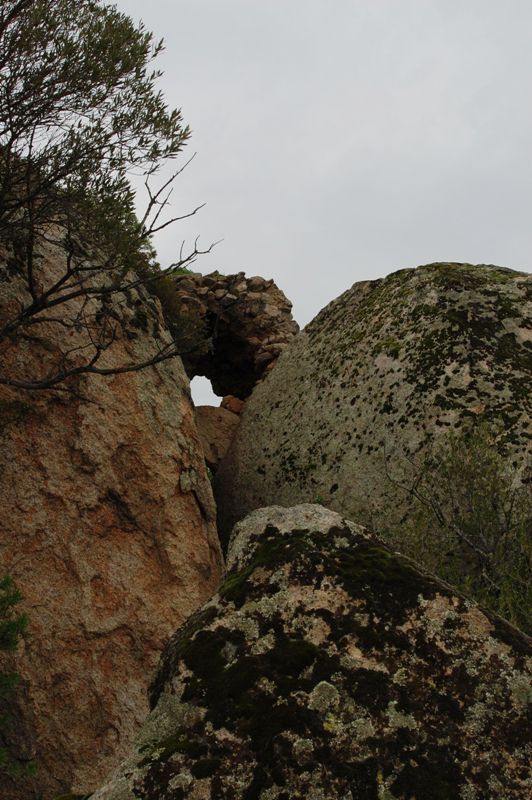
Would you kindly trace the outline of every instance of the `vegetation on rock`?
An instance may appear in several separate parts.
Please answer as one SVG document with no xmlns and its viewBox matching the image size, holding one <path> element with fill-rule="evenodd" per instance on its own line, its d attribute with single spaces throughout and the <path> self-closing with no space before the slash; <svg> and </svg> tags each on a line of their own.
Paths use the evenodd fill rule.
<svg viewBox="0 0 532 800">
<path fill-rule="evenodd" d="M 532 495 L 530 483 L 531 475 L 519 475 L 511 463 L 497 448 L 497 436 L 488 425 L 480 423 L 460 434 L 452 432 L 439 439 L 421 461 L 411 461 L 411 482 L 400 486 L 415 500 L 412 511 L 384 535 L 397 547 L 446 580 L 527 632 L 532 633 L 532 585 L 530 579 L 532 572 Z"/>
<path fill-rule="evenodd" d="M 142 364 L 125 364 L 110 371 L 102 362 L 102 356 L 119 335 L 116 308 L 128 303 L 127 292 L 159 275 L 150 241 L 152 234 L 189 213 L 168 220 L 164 216 L 178 169 L 156 189 L 152 183 L 163 164 L 179 156 L 191 133 L 178 110 L 168 108 L 156 82 L 161 73 L 151 66 L 163 48 L 144 27 L 101 0 L 5 0 L 0 11 L 0 241 L 5 249 L 2 276 L 5 283 L 16 281 L 26 287 L 23 304 L 7 299 L 0 308 L 0 345 L 16 346 L 17 337 L 40 335 L 46 324 L 86 330 L 87 347 L 70 351 L 66 345 L 54 371 L 43 374 L 15 375 L 0 369 L 0 383 L 26 389 L 52 388 L 73 376 L 85 373 L 107 374 L 135 369 L 175 356 L 180 350 L 176 344 L 154 349 L 153 355 Z M 62 252 L 62 263 L 52 281 L 44 281 L 40 266 L 44 251 L 53 242 Z M 134 211 L 134 192 L 129 181 L 132 173 L 145 179 L 148 198 L 146 211 L 139 220 Z M 188 266 L 201 253 L 196 244 L 162 272 L 168 272 Z"/>
<path fill-rule="evenodd" d="M 530 565 L 530 399 L 532 395 L 531 278 L 524 273 L 489 265 L 437 263 L 392 273 L 382 280 L 359 282 L 323 309 L 296 339 L 278 365 L 252 395 L 228 453 L 215 477 L 221 535 L 252 509 L 276 502 L 287 506 L 314 500 L 390 537 L 397 550 L 412 554 L 436 573 L 521 626 L 530 627 L 530 589 L 524 584 Z"/>
<path fill-rule="evenodd" d="M 273 500 L 289 504 L 312 498 L 376 525 L 401 555 L 371 533 L 321 506 L 263 509 L 238 525 L 229 550 L 229 570 L 217 594 L 172 637 L 151 688 L 152 713 L 127 764 L 95 798 L 151 800 L 222 797 L 271 800 L 365 797 L 374 800 L 520 799 L 530 795 L 525 709 L 529 694 L 528 638 L 492 612 L 531 632 L 532 500 L 524 462 L 529 443 L 525 429 L 531 358 L 524 301 L 530 298 L 526 275 L 490 265 L 438 263 L 357 285 L 321 312 L 283 360 L 285 373 L 275 371 L 250 400 L 234 452 L 217 484 L 227 520 Z M 18 525 L 27 542 L 46 531 L 52 561 L 20 573 L 46 583 L 73 538 L 69 581 L 46 600 L 43 628 L 59 652 L 76 656 L 63 674 L 47 663 L 43 693 L 70 680 L 71 704 L 91 662 L 94 688 L 83 699 L 100 722 L 102 740 L 128 735 L 138 722 L 134 707 L 150 663 L 172 623 L 203 601 L 219 575 L 221 558 L 212 526 L 212 498 L 186 417 L 191 407 L 171 403 L 187 393 L 183 374 L 140 390 L 124 385 L 96 398 L 93 386 L 82 399 L 99 410 L 47 406 L 47 397 L 28 406 L 26 390 L 64 388 L 81 397 L 71 378 L 137 371 L 190 350 L 189 374 L 209 374 L 218 388 L 247 398 L 297 332 L 288 301 L 270 281 L 238 275 L 193 276 L 186 270 L 202 252 L 197 244 L 164 269 L 155 261 L 151 235 L 188 214 L 165 219 L 176 171 L 155 188 L 162 165 L 179 157 L 191 134 L 178 109 L 168 109 L 151 65 L 163 48 L 149 32 L 103 0 L 4 0 L 0 15 L 0 433 L 10 447 L 1 469 L 38 458 L 42 476 L 28 488 L 17 472 L 12 505 L 28 525 Z M 16 610 L 21 596 L 8 575 L 0 580 L 0 654 L 15 653 L 28 619 Z M 78 750 L 57 726 L 50 762 L 77 773 L 93 741 Z M 0 712 L 0 771 L 13 782 L 24 772 L 10 753 L 9 716 Z M 18 435 L 17 424 L 35 420 L 38 403 L 50 449 L 33 433 Z M 138 219 L 131 173 L 144 176 L 148 207 Z M 7 702 L 18 676 L 0 668 L 0 701 Z M 69 735 L 91 715 L 70 707 Z M 46 469 L 61 453 L 73 472 Z M 108 675 L 121 673 L 104 710 Z M 123 363 L 112 362 L 109 350 L 120 341 Z M 120 703 L 132 717 L 118 723 Z M 29 691 L 33 713 L 42 707 Z M 158 299 L 172 336 L 163 328 Z M 111 744 L 99 759 L 114 757 Z"/>
</svg>

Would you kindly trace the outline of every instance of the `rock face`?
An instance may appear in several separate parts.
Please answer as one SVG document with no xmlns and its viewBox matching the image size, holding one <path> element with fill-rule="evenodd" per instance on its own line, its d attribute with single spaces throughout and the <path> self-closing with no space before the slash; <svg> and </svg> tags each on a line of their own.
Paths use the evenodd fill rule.
<svg viewBox="0 0 532 800">
<path fill-rule="evenodd" d="M 245 401 L 242 400 L 232 395 L 228 395 L 223 398 L 221 403 L 221 407 L 226 409 L 236 414 L 241 415 L 245 406 Z"/>
<path fill-rule="evenodd" d="M 525 664 L 532 651 L 527 637 L 419 570 L 414 563 L 392 552 L 372 534 L 318 505 L 304 505 L 293 508 L 272 507 L 256 511 L 235 528 L 229 555 L 229 571 L 217 595 L 187 622 L 168 644 L 151 691 L 152 710 L 138 738 L 134 752 L 92 800 L 166 800 L 232 798 L 271 800 L 411 800 L 524 800 L 530 796 L 530 732 L 526 722 L 526 707 L 530 694 L 530 675 Z"/>
<path fill-rule="evenodd" d="M 259 384 L 250 398 L 228 456 L 217 473 L 216 486 L 220 528 L 226 536 L 234 523 L 254 508 L 275 503 L 286 505 L 318 501 L 354 519 L 368 519 L 377 530 L 389 525 L 388 512 L 405 509 L 406 493 L 396 487 L 410 470 L 410 462 L 445 431 L 463 429 L 471 419 L 479 417 L 502 425 L 501 446 L 512 452 L 516 466 L 523 465 L 532 435 L 530 412 L 532 361 L 531 276 L 501 268 L 458 264 L 434 264 L 411 270 L 401 270 L 382 280 L 359 282 L 324 309 L 296 338 L 266 380 Z"/>
<path fill-rule="evenodd" d="M 214 473 L 227 452 L 240 420 L 240 416 L 223 407 L 203 406 L 196 406 L 195 411 L 195 418 L 207 465 Z"/>
<path fill-rule="evenodd" d="M 291 314 L 292 304 L 274 282 L 260 277 L 246 278 L 244 272 L 234 275 L 222 275 L 218 273 L 203 276 L 195 273 L 175 277 L 171 303 L 173 316 L 180 319 L 201 320 L 204 326 L 196 328 L 201 335 L 198 348 L 191 346 L 183 358 L 186 371 L 190 378 L 201 375 L 210 379 L 215 393 L 221 396 L 230 394 L 242 399 L 246 398 L 265 372 L 270 369 L 299 329 Z M 204 347 L 205 337 L 213 342 L 209 348 Z"/>
<path fill-rule="evenodd" d="M 8 743 L 19 758 L 35 760 L 38 771 L 36 780 L 1 786 L 2 800 L 40 798 L 47 800 L 69 790 L 77 794 L 89 793 L 123 757 L 147 710 L 146 688 L 162 647 L 178 621 L 183 620 L 208 598 L 218 584 L 222 563 L 215 527 L 215 509 L 196 428 L 188 381 L 178 359 L 142 371 L 108 377 L 81 376 L 58 392 L 23 392 L 0 387 L 0 574 L 10 573 L 24 596 L 23 608 L 30 620 L 29 634 L 12 665 L 21 676 Z M 154 342 L 168 342 L 158 303 L 135 291 L 116 299 L 117 339 L 101 359 L 104 367 L 146 359 Z M 57 359 L 62 330 L 50 323 L 31 329 L 32 337 L 4 343 L 0 352 L 0 372 L 15 377 L 30 372 L 45 373 Z M 2 267 L 0 316 L 8 315 L 13 303 L 22 296 L 16 277 Z M 46 282 L 55 279 L 55 251 L 46 251 L 39 278 Z M 83 345 L 82 333 L 72 330 L 71 347 Z"/>
</svg>

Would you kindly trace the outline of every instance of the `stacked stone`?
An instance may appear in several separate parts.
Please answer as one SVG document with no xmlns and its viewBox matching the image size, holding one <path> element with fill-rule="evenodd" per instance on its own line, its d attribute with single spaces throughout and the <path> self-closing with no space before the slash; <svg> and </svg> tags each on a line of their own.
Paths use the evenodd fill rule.
<svg viewBox="0 0 532 800">
<path fill-rule="evenodd" d="M 246 278 L 244 271 L 231 275 L 225 275 L 216 272 L 209 274 L 189 273 L 175 277 L 178 311 L 185 316 L 197 316 L 205 321 L 212 339 L 212 347 L 209 353 L 193 351 L 183 357 L 188 376 L 204 375 L 212 381 L 214 390 L 223 395 L 234 395 L 242 399 L 250 394 L 256 382 L 271 368 L 299 329 L 292 317 L 292 304 L 272 280 L 257 276 Z"/>
</svg>

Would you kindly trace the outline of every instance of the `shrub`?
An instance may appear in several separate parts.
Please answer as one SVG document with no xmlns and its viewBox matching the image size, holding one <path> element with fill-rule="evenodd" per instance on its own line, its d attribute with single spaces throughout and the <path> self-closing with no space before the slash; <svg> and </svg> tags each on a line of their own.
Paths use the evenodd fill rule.
<svg viewBox="0 0 532 800">
<path fill-rule="evenodd" d="M 471 431 L 459 434 L 453 433 L 443 436 L 419 465 L 413 465 L 411 482 L 405 488 L 413 503 L 413 511 L 388 536 L 397 548 L 419 561 L 427 568 L 527 632 L 532 631 L 532 585 L 530 578 L 532 559 L 532 496 L 528 475 L 518 474 L 517 468 L 497 449 L 497 433 L 484 424 L 477 424 Z"/>
<path fill-rule="evenodd" d="M 31 390 L 51 389 L 83 373 L 106 375 L 141 369 L 180 354 L 176 343 L 153 342 L 152 354 L 145 361 L 104 368 L 102 356 L 120 334 L 108 301 L 127 302 L 128 291 L 144 283 L 137 270 L 144 264 L 153 262 L 152 234 L 198 210 L 166 219 L 173 183 L 184 167 L 176 168 L 169 178 L 153 185 L 163 165 L 176 161 L 191 135 L 178 109 L 170 109 L 157 85 L 161 72 L 151 67 L 162 51 L 162 43 L 111 4 L 98 0 L 6 0 L 0 4 L 0 242 L 7 253 L 8 271 L 0 263 L 0 280 L 10 281 L 16 274 L 24 300 L 0 316 L 0 342 L 15 348 L 28 332 L 37 335 L 43 323 L 54 328 L 62 349 L 53 368 L 21 375 L 0 373 L 0 384 Z M 146 209 L 139 220 L 135 212 L 135 195 L 130 182 L 131 175 L 144 177 L 147 193 Z M 169 273 L 191 264 L 201 252 L 196 243 L 187 253 L 182 247 L 178 260 L 160 272 Z M 49 244 L 55 245 L 57 271 L 52 280 L 43 268 L 43 253 Z M 70 346 L 69 328 L 84 339 Z"/>
</svg>

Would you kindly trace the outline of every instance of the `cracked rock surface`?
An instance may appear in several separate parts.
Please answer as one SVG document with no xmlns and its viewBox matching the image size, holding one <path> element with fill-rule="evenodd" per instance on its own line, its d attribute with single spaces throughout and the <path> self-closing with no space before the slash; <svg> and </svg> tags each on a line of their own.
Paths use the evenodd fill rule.
<svg viewBox="0 0 532 800">
<path fill-rule="evenodd" d="M 530 732 L 526 720 L 530 691 L 530 640 L 499 618 L 488 613 L 383 544 L 375 535 L 316 504 L 289 508 L 273 507 L 256 510 L 234 528 L 229 554 L 228 572 L 217 594 L 174 635 L 164 653 L 150 696 L 152 709 L 127 760 L 91 800 L 398 800 L 524 800 L 530 796 Z"/>
<path fill-rule="evenodd" d="M 29 616 L 29 633 L 10 666 L 22 676 L 11 709 L 13 724 L 5 733 L 17 756 L 35 761 L 39 770 L 34 784 L 18 779 L 12 784 L 2 771 L 0 794 L 3 800 L 49 799 L 66 792 L 82 795 L 93 790 L 124 756 L 147 711 L 146 689 L 163 645 L 176 626 L 206 600 L 218 585 L 222 564 L 215 523 L 215 509 L 196 426 L 187 378 L 178 358 L 142 371 L 110 377 L 85 376 L 68 385 L 72 392 L 20 392 L 0 387 L 0 576 L 9 572 L 23 595 L 22 610 Z M 117 338 L 101 360 L 107 368 L 148 358 L 155 342 L 169 342 L 158 302 L 132 291 L 116 299 Z M 57 360 L 63 329 L 42 324 L 25 341 L 3 343 L 0 350 L 1 371 L 14 376 L 47 372 Z M 17 278 L 0 263 L 0 317 L 23 297 Z M 46 283 L 57 277 L 57 253 L 49 247 L 40 262 L 40 278 Z M 70 331 L 72 347 L 84 345 L 83 331 Z"/>
</svg>

